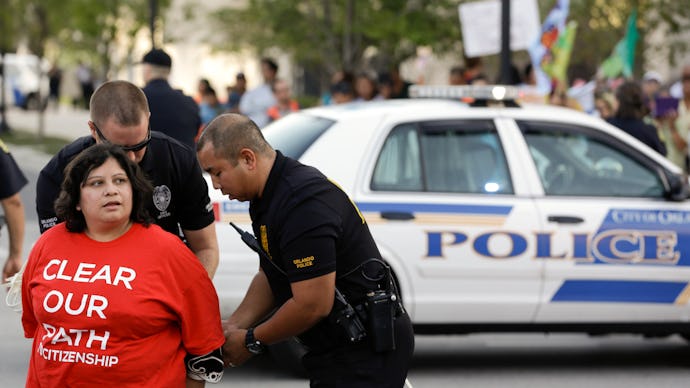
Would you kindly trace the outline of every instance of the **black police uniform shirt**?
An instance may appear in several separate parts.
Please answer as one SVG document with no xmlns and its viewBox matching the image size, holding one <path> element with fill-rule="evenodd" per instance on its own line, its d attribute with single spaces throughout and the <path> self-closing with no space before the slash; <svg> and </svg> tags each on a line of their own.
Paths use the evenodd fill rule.
<svg viewBox="0 0 690 388">
<path fill-rule="evenodd" d="M 0 139 L 0 199 L 5 199 L 14 195 L 20 191 L 28 182 L 26 178 L 7 148 L 5 144 Z"/>
<path fill-rule="evenodd" d="M 290 283 L 318 277 L 336 271 L 336 287 L 354 304 L 360 303 L 366 292 L 376 286 L 363 278 L 355 268 L 369 258 L 382 258 L 364 219 L 355 205 L 343 191 L 316 169 L 284 156 L 278 150 L 276 159 L 268 178 L 261 198 L 252 200 L 249 208 L 254 233 L 263 249 L 271 259 L 285 274 L 281 273 L 271 264 L 262 259 L 261 266 L 267 277 L 278 306 L 292 297 Z M 325 319 L 299 337 L 309 347 L 323 346 L 325 342 L 332 341 L 335 330 Z M 353 274 L 344 277 L 349 271 Z"/>
<path fill-rule="evenodd" d="M 180 228 L 190 230 L 199 230 L 213 223 L 215 219 L 206 183 L 194 152 L 188 147 L 162 133 L 151 131 L 151 140 L 139 165 L 150 180 L 154 188 L 152 200 L 147 207 L 156 224 L 176 235 L 180 236 Z M 39 220 L 39 226 L 42 233 L 59 222 L 52 206 L 59 194 L 65 166 L 80 152 L 96 142 L 90 135 L 77 139 L 60 150 L 41 171 L 37 183 L 36 207 Z"/>
<path fill-rule="evenodd" d="M 150 125 L 152 130 L 161 132 L 185 144 L 194 149 L 195 145 L 194 139 L 198 132 L 201 125 L 201 119 L 198 105 L 192 98 L 182 93 L 182 91 L 173 89 L 165 79 L 153 79 L 142 89 L 147 98 L 151 114 L 150 119 Z"/>
</svg>

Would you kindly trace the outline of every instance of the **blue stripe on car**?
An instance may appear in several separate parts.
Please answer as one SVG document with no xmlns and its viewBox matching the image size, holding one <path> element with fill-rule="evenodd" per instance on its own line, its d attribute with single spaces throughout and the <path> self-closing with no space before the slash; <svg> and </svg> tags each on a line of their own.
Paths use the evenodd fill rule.
<svg viewBox="0 0 690 388">
<path fill-rule="evenodd" d="M 551 302 L 606 302 L 629 303 L 648 303 L 673 304 L 689 283 L 685 282 L 638 281 L 613 280 L 566 280 L 552 298 Z"/>
</svg>

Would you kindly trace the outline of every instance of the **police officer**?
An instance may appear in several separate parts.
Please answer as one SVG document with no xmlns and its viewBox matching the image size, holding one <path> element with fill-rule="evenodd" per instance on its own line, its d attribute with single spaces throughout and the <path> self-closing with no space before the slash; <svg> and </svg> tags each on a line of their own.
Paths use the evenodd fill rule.
<svg viewBox="0 0 690 388">
<path fill-rule="evenodd" d="M 197 144 L 197 155 L 203 169 L 211 174 L 214 187 L 230 198 L 250 202 L 250 216 L 260 258 L 260 267 L 240 305 L 226 322 L 224 355 L 229 366 L 239 365 L 255 354 L 263 353 L 266 345 L 297 336 L 308 349 L 303 361 L 313 387 L 339 386 L 346 387 L 400 387 L 404 385 L 414 345 L 414 338 L 409 318 L 398 302 L 388 304 L 395 309 L 384 308 L 383 326 L 375 327 L 362 311 L 369 295 L 387 289 L 381 257 L 364 219 L 354 204 L 341 189 L 314 168 L 301 164 L 271 148 L 254 122 L 240 114 L 224 114 L 213 120 L 203 132 Z M 361 340 L 344 328 L 353 317 L 346 314 L 342 302 L 344 298 L 355 311 L 367 333 Z M 390 335 L 390 343 L 382 349 L 376 349 L 375 342 L 377 329 L 383 329 L 383 337 Z M 275 312 L 269 319 L 262 321 L 274 308 Z M 396 301 L 394 296 L 385 301 Z"/>
<path fill-rule="evenodd" d="M 152 201 L 147 207 L 155 222 L 164 229 L 183 238 L 213 278 L 219 259 L 213 211 L 207 187 L 193 149 L 159 132 L 151 131 L 149 124 L 149 112 L 146 98 L 140 87 L 125 81 L 110 81 L 100 86 L 92 96 L 90 106 L 91 120 L 88 124 L 92 135 L 79 138 L 59 151 L 40 172 L 37 184 L 36 206 L 41 233 L 58 223 L 53 204 L 59 193 L 65 166 L 81 151 L 97 143 L 113 143 L 125 150 L 130 159 L 138 163 L 152 182 L 154 189 Z"/>
<path fill-rule="evenodd" d="M 168 82 L 172 64 L 171 57 L 162 49 L 153 49 L 144 55 L 142 62 L 142 71 L 145 84 L 143 90 L 148 101 L 151 114 L 150 121 L 151 129 L 168 135 L 193 148 L 195 139 L 202 123 L 200 115 L 199 107 L 192 97 L 185 95 L 181 90 L 173 89 Z"/>
<path fill-rule="evenodd" d="M 16 163 L 3 141 L 0 139 L 0 204 L 3 209 L 5 220 L 7 226 L 9 246 L 9 254 L 5 262 L 3 269 L 3 277 L 0 282 L 4 281 L 19 271 L 22 265 L 22 252 L 25 228 L 25 216 L 23 203 L 19 194 L 21 188 L 25 186 L 28 181 Z"/>
</svg>

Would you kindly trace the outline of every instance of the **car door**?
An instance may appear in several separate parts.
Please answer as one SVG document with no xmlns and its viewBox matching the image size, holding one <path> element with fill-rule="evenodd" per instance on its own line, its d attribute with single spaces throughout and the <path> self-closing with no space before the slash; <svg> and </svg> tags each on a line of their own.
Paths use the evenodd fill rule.
<svg viewBox="0 0 690 388">
<path fill-rule="evenodd" d="M 534 318 L 539 298 L 541 275 L 540 263 L 533 261 L 534 249 L 530 235 L 539 227 L 533 200 L 516 191 L 513 177 L 521 171 L 511 171 L 506 153 L 510 151 L 501 140 L 495 121 L 489 118 L 472 120 L 411 121 L 393 124 L 383 134 L 371 158 L 370 169 L 363 180 L 364 190 L 357 195 L 357 204 L 365 216 L 384 257 L 391 263 L 400 281 L 405 302 L 416 325 L 434 324 L 528 322 Z"/>
<path fill-rule="evenodd" d="M 687 306 L 690 275 L 690 207 L 687 201 L 672 201 L 665 198 L 667 191 L 661 166 L 629 143 L 591 127 L 535 121 L 523 121 L 519 124 L 542 182 L 544 195 L 536 201 L 540 215 L 546 226 L 537 238 L 537 259 L 545 262 L 545 282 L 537 322 L 654 322 L 685 319 L 688 312 Z"/>
</svg>

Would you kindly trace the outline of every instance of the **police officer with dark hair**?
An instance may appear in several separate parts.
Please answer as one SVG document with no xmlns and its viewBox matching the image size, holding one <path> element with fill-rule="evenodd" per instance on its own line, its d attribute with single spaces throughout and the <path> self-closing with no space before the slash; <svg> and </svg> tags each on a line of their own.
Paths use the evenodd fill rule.
<svg viewBox="0 0 690 388">
<path fill-rule="evenodd" d="M 215 218 L 208 192 L 208 188 L 193 149 L 162 133 L 150 130 L 149 121 L 149 111 L 146 97 L 139 87 L 126 81 L 110 81 L 101 85 L 92 96 L 90 106 L 91 119 L 88 123 L 91 133 L 72 142 L 59 151 L 40 172 L 37 184 L 36 206 L 41 234 L 59 222 L 53 205 L 59 194 L 65 166 L 81 151 L 97 143 L 110 143 L 120 146 L 131 160 L 139 164 L 154 186 L 153 198 L 147 207 L 155 222 L 165 230 L 183 238 L 212 278 L 219 262 L 218 246 L 215 228 Z"/>
<path fill-rule="evenodd" d="M 197 144 L 197 155 L 203 169 L 211 174 L 214 187 L 233 200 L 249 201 L 253 232 L 257 239 L 245 232 L 243 239 L 259 253 L 260 267 L 240 305 L 225 324 L 226 343 L 224 347 L 224 356 L 228 365 L 235 366 L 264 351 L 265 346 L 297 336 L 308 349 L 303 361 L 313 387 L 400 387 L 404 385 L 414 346 L 414 337 L 410 320 L 400 302 L 390 269 L 383 261 L 364 219 L 355 205 L 340 188 L 314 168 L 300 163 L 271 148 L 254 122 L 240 114 L 225 114 L 216 118 L 206 127 Z"/>
</svg>

